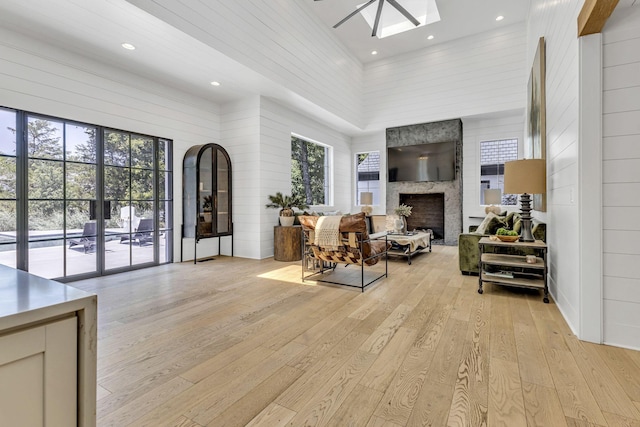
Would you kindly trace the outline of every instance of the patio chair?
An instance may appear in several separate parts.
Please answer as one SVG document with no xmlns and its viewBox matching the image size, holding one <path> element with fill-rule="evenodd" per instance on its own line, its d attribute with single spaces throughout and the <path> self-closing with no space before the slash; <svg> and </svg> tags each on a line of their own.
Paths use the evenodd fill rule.
<svg viewBox="0 0 640 427">
<path fill-rule="evenodd" d="M 149 219 L 141 218 L 135 233 L 133 234 L 132 239 L 137 240 L 140 247 L 147 243 L 152 242 L 153 237 L 152 233 L 153 231 L 153 219 Z"/>
<path fill-rule="evenodd" d="M 96 244 L 97 230 L 97 224 L 94 222 L 86 222 L 84 225 L 82 236 L 79 238 L 70 239 L 69 242 L 70 246 L 68 247 L 71 248 L 78 245 L 82 245 L 84 249 L 84 253 L 88 253 L 93 247 L 94 249 Z"/>
<path fill-rule="evenodd" d="M 153 235 L 152 236 L 153 228 L 153 219 L 149 219 L 141 218 L 135 231 L 130 234 L 128 233 L 120 235 L 120 243 L 131 240 L 132 241 L 138 241 L 139 246 L 142 246 L 147 243 L 152 241 Z"/>
</svg>

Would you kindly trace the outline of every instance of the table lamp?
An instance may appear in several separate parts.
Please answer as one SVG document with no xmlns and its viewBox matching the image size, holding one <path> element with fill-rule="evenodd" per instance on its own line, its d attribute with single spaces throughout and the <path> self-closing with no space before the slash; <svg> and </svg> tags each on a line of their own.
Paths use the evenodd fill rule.
<svg viewBox="0 0 640 427">
<path fill-rule="evenodd" d="M 507 162 L 506 161 L 504 171 L 504 192 L 507 194 L 520 194 L 522 228 L 520 241 L 527 242 L 532 242 L 535 240 L 532 234 L 531 225 L 531 218 L 530 214 L 531 210 L 531 194 L 542 194 L 546 192 L 546 161 L 543 159 L 525 159 Z"/>
<path fill-rule="evenodd" d="M 360 205 L 362 205 L 361 210 L 361 212 L 363 212 L 367 215 L 371 214 L 373 209 L 371 205 L 373 204 L 373 193 L 371 192 L 361 192 L 360 195 Z"/>
<path fill-rule="evenodd" d="M 494 205 L 500 205 L 502 197 L 502 191 L 498 187 L 494 189 L 484 189 L 484 204 L 488 206 L 485 207 L 485 213 L 488 214 L 492 212 L 497 215 L 499 214 L 501 210 L 499 206 Z"/>
</svg>

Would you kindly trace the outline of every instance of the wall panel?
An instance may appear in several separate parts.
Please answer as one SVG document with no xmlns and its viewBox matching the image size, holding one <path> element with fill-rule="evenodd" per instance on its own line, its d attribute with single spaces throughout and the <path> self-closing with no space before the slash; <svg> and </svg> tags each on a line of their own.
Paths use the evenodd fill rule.
<svg viewBox="0 0 640 427">
<path fill-rule="evenodd" d="M 494 31 L 445 43 L 378 61 L 365 64 L 364 115 L 368 120 L 366 129 L 371 130 L 383 128 L 436 121 L 525 107 L 526 75 L 524 71 L 526 36 L 523 24 L 515 24 Z"/>
<path fill-rule="evenodd" d="M 331 33 L 301 2 L 287 0 L 257 1 L 224 0 L 213 2 L 178 2 L 171 0 L 127 0 L 135 5 L 244 65 L 330 112 L 357 126 L 362 125 L 362 66 Z"/>
<path fill-rule="evenodd" d="M 579 182 L 578 177 L 578 117 L 579 113 L 578 84 L 578 45 L 576 21 L 583 2 L 576 0 L 555 1 L 551 0 L 532 0 L 530 5 L 527 31 L 526 58 L 527 79 L 535 53 L 539 37 L 544 36 L 546 44 L 546 71 L 547 183 L 547 213 L 533 211 L 534 216 L 547 222 L 547 242 L 549 246 L 549 262 L 550 266 L 549 281 L 551 293 L 569 325 L 575 332 L 579 334 L 580 292 L 579 270 L 578 199 Z"/>
<path fill-rule="evenodd" d="M 640 5 L 616 9 L 603 31 L 603 226 L 604 257 L 603 262 L 604 326 L 604 339 L 606 343 L 640 350 L 640 266 L 640 252 L 637 247 L 637 240 L 640 236 L 640 226 L 638 220 L 640 213 L 640 175 L 638 171 L 640 164 L 640 105 L 638 98 L 640 91 Z"/>
<path fill-rule="evenodd" d="M 519 158 L 522 157 L 524 138 L 524 111 L 521 109 L 509 112 L 505 112 L 497 119 L 494 115 L 487 117 L 463 118 L 463 232 L 468 231 L 470 224 L 478 225 L 481 219 L 471 217 L 485 217 L 484 206 L 480 206 L 480 142 L 485 141 L 508 139 L 518 139 L 519 153 Z M 518 205 L 505 207 L 506 211 L 519 211 Z"/>
</svg>

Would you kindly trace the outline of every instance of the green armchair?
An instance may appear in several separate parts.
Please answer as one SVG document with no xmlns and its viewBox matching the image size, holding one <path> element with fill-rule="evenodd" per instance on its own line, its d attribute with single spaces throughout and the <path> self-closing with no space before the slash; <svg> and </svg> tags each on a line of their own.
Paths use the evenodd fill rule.
<svg viewBox="0 0 640 427">
<path fill-rule="evenodd" d="M 476 233 L 477 225 L 473 225 L 469 227 L 469 233 L 464 233 L 460 234 L 458 239 L 459 257 L 459 266 L 462 274 L 471 275 L 469 274 L 477 275 L 479 271 L 479 256 L 478 243 L 481 238 L 487 236 L 494 234 L 497 229 L 501 227 L 518 230 L 520 226 L 519 221 L 519 216 L 517 213 L 504 216 L 497 216 L 495 221 L 485 230 L 485 234 Z M 532 230 L 534 238 L 538 240 L 546 241 L 546 224 L 538 221 L 534 219 L 532 223 Z"/>
</svg>

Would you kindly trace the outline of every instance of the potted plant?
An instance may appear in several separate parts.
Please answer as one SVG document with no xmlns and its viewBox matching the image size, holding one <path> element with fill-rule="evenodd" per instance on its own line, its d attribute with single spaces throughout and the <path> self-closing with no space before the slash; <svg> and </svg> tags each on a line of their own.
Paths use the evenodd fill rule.
<svg viewBox="0 0 640 427">
<path fill-rule="evenodd" d="M 308 205 L 304 202 L 295 197 L 287 195 L 283 195 L 280 191 L 273 195 L 269 195 L 268 198 L 270 203 L 266 204 L 266 208 L 280 208 L 279 214 L 280 220 L 280 224 L 284 226 L 292 226 L 295 220 L 293 208 L 304 209 L 308 208 Z"/>
</svg>

